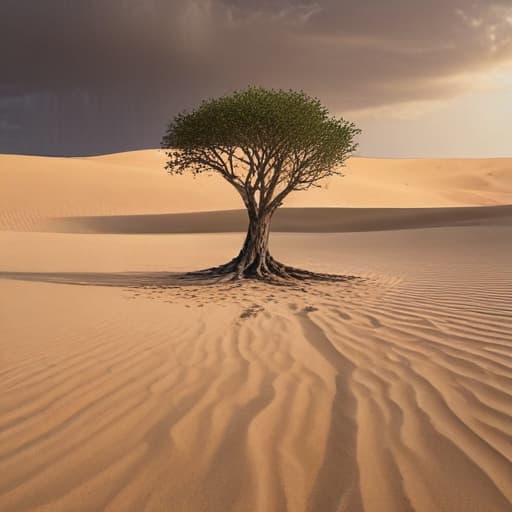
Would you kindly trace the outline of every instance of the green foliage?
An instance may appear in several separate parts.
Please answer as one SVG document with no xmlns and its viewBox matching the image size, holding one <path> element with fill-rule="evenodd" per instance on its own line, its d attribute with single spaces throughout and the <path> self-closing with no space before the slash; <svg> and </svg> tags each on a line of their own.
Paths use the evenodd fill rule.
<svg viewBox="0 0 512 512">
<path fill-rule="evenodd" d="M 162 147 L 168 149 L 169 160 L 166 167 L 170 173 L 216 171 L 237 188 L 247 205 L 251 198 L 262 207 L 279 205 L 283 197 L 292 190 L 304 190 L 329 175 L 341 173 L 340 168 L 357 147 L 354 139 L 360 132 L 354 124 L 331 116 L 318 99 L 310 97 L 303 92 L 264 89 L 260 87 L 251 87 L 226 96 L 203 101 L 197 109 L 177 115 L 168 127 L 162 141 Z"/>
</svg>

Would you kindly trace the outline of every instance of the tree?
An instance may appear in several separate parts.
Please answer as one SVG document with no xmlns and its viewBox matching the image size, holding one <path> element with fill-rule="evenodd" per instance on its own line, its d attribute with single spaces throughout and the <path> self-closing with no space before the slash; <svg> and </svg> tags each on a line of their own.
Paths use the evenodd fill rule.
<svg viewBox="0 0 512 512">
<path fill-rule="evenodd" d="M 342 175 L 341 168 L 357 147 L 354 139 L 360 132 L 354 124 L 331 116 L 318 99 L 310 97 L 303 92 L 264 89 L 259 87 L 252 87 L 223 97 L 203 101 L 197 109 L 177 115 L 169 125 L 161 146 L 167 150 L 168 161 L 166 167 L 170 174 L 217 172 L 238 191 L 247 210 L 249 223 L 246 238 L 239 255 L 227 264 L 203 272 L 209 275 L 228 276 L 235 279 L 247 277 L 264 278 L 296 278 L 315 277 L 315 274 L 283 265 L 271 257 L 268 247 L 272 216 L 290 192 L 306 190 L 332 175 Z"/>
</svg>

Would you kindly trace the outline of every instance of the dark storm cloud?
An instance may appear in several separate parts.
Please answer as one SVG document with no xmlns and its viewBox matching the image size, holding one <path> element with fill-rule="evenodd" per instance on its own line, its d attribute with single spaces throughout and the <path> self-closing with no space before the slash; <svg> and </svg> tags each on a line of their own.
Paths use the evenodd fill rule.
<svg viewBox="0 0 512 512">
<path fill-rule="evenodd" d="M 158 145 L 163 126 L 172 113 L 194 104 L 203 97 L 223 93 L 251 83 L 286 88 L 301 88 L 324 99 L 329 106 L 339 110 L 368 108 L 405 101 L 441 98 L 456 94 L 467 85 L 459 76 L 484 71 L 512 57 L 512 0 L 366 0 L 271 1 L 215 0 L 3 0 L 0 4 L 0 54 L 0 151 L 59 153 L 82 153 Z"/>
</svg>

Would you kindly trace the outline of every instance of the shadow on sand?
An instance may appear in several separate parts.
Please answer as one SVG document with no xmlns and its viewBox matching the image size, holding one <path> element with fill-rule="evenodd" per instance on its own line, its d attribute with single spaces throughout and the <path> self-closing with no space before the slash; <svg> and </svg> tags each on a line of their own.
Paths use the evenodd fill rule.
<svg viewBox="0 0 512 512">
<path fill-rule="evenodd" d="M 186 285 L 213 284 L 212 280 L 193 279 L 185 273 L 153 272 L 113 272 L 109 273 L 71 272 L 0 272 L 0 279 L 5 279 L 38 282 L 90 286 L 129 287 L 152 287 L 171 288 Z"/>
<path fill-rule="evenodd" d="M 119 272 L 105 273 L 73 272 L 0 272 L 0 279 L 75 285 L 88 286 L 99 286 L 129 288 L 177 288 L 187 286 L 205 286 L 218 284 L 226 282 L 226 277 L 213 277 L 204 271 L 179 273 L 165 272 Z M 258 281 L 281 286 L 302 284 L 310 279 L 277 282 L 265 280 L 244 279 L 244 281 Z M 343 276 L 332 276 L 334 281 L 340 282 L 361 279 L 354 276 Z M 312 281 L 318 280 L 313 277 Z"/>
<path fill-rule="evenodd" d="M 272 222 L 272 232 L 308 232 L 315 233 L 358 232 L 470 225 L 510 225 L 512 221 L 512 205 L 496 206 L 424 208 L 282 208 L 277 211 Z M 48 222 L 47 229 L 55 232 L 113 234 L 166 234 L 234 232 L 245 232 L 247 227 L 247 215 L 245 210 L 221 211 L 163 214 L 75 217 L 55 218 Z"/>
</svg>

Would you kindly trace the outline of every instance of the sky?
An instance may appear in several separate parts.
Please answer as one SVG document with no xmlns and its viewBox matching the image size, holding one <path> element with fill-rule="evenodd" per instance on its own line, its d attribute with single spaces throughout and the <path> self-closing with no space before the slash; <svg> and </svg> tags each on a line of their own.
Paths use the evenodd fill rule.
<svg viewBox="0 0 512 512">
<path fill-rule="evenodd" d="M 192 108 L 205 98 L 218 96 L 249 85 L 302 90 L 321 99 L 333 114 L 351 120 L 363 129 L 358 155 L 378 157 L 512 157 L 512 0 L 222 0 L 0 0 L 0 153 L 59 155 L 86 155 L 158 147 L 167 122 L 178 112 Z"/>
</svg>

